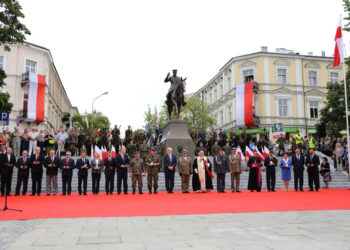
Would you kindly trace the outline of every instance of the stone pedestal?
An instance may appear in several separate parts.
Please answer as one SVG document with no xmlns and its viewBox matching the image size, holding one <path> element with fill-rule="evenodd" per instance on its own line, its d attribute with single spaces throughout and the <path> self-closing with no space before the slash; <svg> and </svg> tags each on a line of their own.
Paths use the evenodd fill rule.
<svg viewBox="0 0 350 250">
<path fill-rule="evenodd" d="M 161 152 L 164 154 L 162 155 L 166 154 L 166 149 L 170 146 L 173 150 L 173 154 L 178 155 L 176 156 L 181 155 L 182 152 L 179 152 L 179 147 L 180 149 L 182 148 L 187 150 L 188 151 L 188 155 L 193 157 L 195 152 L 195 146 L 192 139 L 188 133 L 188 129 L 187 122 L 182 120 L 172 120 L 168 122 L 168 123 L 163 129 L 163 134 L 161 144 Z"/>
</svg>

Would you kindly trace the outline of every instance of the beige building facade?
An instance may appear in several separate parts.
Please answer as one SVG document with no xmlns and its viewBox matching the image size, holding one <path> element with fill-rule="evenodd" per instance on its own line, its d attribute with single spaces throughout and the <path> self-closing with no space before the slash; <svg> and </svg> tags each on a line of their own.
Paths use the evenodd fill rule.
<svg viewBox="0 0 350 250">
<path fill-rule="evenodd" d="M 236 102 L 235 89 L 236 84 L 252 80 L 257 83 L 257 91 L 254 97 L 255 112 L 257 119 L 256 128 L 245 128 L 254 132 L 258 132 L 264 129 L 271 131 L 274 123 L 283 123 L 284 129 L 287 133 L 295 133 L 298 129 L 304 136 L 311 133 L 315 133 L 315 125 L 320 121 L 320 111 L 327 97 L 327 83 L 339 84 L 343 79 L 343 67 L 333 68 L 333 57 L 326 57 L 324 52 L 319 56 L 314 56 L 311 52 L 306 55 L 301 55 L 292 51 L 284 49 L 277 49 L 276 52 L 268 52 L 267 47 L 262 47 L 260 52 L 235 57 L 229 60 L 210 81 L 195 93 L 193 98 L 199 98 L 211 105 L 211 113 L 217 121 L 217 128 L 221 128 L 225 131 L 233 129 L 239 129 L 236 124 L 235 107 Z"/>
<path fill-rule="evenodd" d="M 11 113 L 9 123 L 5 125 L 12 131 L 15 126 L 19 126 L 21 131 L 27 127 L 39 127 L 39 129 L 52 129 L 69 128 L 71 124 L 71 118 L 74 114 L 79 113 L 78 109 L 72 106 L 54 63 L 50 50 L 41 46 L 25 42 L 23 45 L 10 45 L 11 52 L 4 51 L 3 47 L 0 48 L 0 65 L 5 71 L 8 77 L 5 79 L 6 85 L 1 91 L 8 92 L 11 96 L 10 100 L 13 104 L 13 108 Z M 29 86 L 29 76 L 28 72 L 45 75 L 46 81 L 45 104 L 45 111 L 44 122 L 38 124 L 27 121 L 27 109 Z"/>
</svg>

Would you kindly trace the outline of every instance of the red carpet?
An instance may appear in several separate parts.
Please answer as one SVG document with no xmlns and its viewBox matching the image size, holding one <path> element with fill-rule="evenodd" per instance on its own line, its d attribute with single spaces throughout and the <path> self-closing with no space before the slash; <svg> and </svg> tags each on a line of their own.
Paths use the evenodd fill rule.
<svg viewBox="0 0 350 250">
<path fill-rule="evenodd" d="M 327 210 L 346 210 L 350 209 L 350 191 L 346 189 L 330 189 L 317 192 L 299 192 L 278 190 L 275 194 L 264 191 L 260 193 L 244 191 L 240 193 L 234 193 L 228 192 L 224 194 L 220 194 L 215 191 L 210 193 L 202 194 L 193 193 L 187 194 L 182 194 L 176 191 L 173 195 L 162 192 L 156 195 L 149 195 L 148 193 L 143 195 L 135 194 L 106 196 L 105 194 L 81 196 L 75 193 L 70 196 L 45 196 L 45 194 L 39 197 L 23 196 L 12 196 L 8 198 L 8 208 L 23 209 L 21 213 L 12 211 L 0 212 L 0 220 L 17 220 L 47 218 L 99 217 L 120 217 L 143 216 L 179 215 L 198 214 L 231 213 L 282 211 Z M 0 198 L 0 208 L 2 208 L 4 203 L 4 198 Z"/>
</svg>

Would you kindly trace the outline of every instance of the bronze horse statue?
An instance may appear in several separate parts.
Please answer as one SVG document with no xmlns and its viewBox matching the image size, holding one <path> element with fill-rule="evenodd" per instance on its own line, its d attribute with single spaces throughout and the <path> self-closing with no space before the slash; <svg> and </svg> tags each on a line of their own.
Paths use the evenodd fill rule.
<svg viewBox="0 0 350 250">
<path fill-rule="evenodd" d="M 179 119 L 179 115 L 181 112 L 181 108 L 183 105 L 183 93 L 185 92 L 185 88 L 186 84 L 185 80 L 182 80 L 181 82 L 177 84 L 174 90 L 170 95 L 170 100 L 169 98 L 166 102 L 168 110 L 168 115 L 170 120 L 171 119 L 171 115 L 173 111 L 173 109 L 175 109 L 174 111 L 175 119 Z"/>
</svg>

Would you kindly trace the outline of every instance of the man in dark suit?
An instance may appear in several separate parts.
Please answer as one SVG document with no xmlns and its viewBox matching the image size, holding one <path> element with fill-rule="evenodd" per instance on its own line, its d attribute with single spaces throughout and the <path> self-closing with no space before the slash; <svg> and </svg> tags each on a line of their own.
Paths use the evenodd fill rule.
<svg viewBox="0 0 350 250">
<path fill-rule="evenodd" d="M 121 186 L 123 181 L 124 193 L 124 194 L 128 194 L 128 186 L 127 182 L 128 174 L 127 169 L 130 163 L 130 161 L 128 156 L 126 153 L 125 148 L 122 148 L 120 152 L 117 156 L 116 158 L 117 174 L 117 188 L 118 196 L 121 192 Z"/>
<path fill-rule="evenodd" d="M 77 160 L 76 165 L 77 170 L 78 168 L 78 191 L 80 196 L 83 192 L 84 195 L 87 195 L 87 186 L 88 174 L 88 170 L 90 167 L 90 163 L 88 159 L 86 159 L 86 153 L 84 152 L 81 153 L 81 158 Z M 82 183 L 83 185 L 83 191 L 82 188 Z"/>
<path fill-rule="evenodd" d="M 312 149 L 309 150 L 309 154 L 306 158 L 305 163 L 306 167 L 307 165 L 308 179 L 310 190 L 308 191 L 313 191 L 314 189 L 314 185 L 315 183 L 315 188 L 317 193 L 320 187 L 319 178 L 319 168 L 320 162 L 319 157 L 314 154 L 314 150 Z"/>
<path fill-rule="evenodd" d="M 270 150 L 268 158 L 267 156 L 266 158 L 265 156 L 264 165 L 266 168 L 266 180 L 268 192 L 275 192 L 276 173 L 276 167 L 278 163 L 278 161 L 276 157 L 274 157 L 274 152 Z"/>
<path fill-rule="evenodd" d="M 60 161 L 59 157 L 56 156 L 55 152 L 56 151 L 52 149 L 49 153 L 49 156 L 45 158 L 44 165 L 46 169 L 46 194 L 47 196 L 51 195 L 51 192 L 55 197 L 57 194 L 57 189 L 58 191 L 57 185 L 57 181 L 58 169 L 60 165 Z"/>
<path fill-rule="evenodd" d="M 40 147 L 36 147 L 35 150 L 35 154 L 32 154 L 30 160 L 30 164 L 32 180 L 32 192 L 31 196 L 35 196 L 36 193 L 39 197 L 41 193 L 42 178 L 43 172 L 44 155 L 40 153 Z"/>
<path fill-rule="evenodd" d="M 65 158 L 62 159 L 60 163 L 60 167 L 62 170 L 62 188 L 63 190 L 62 195 L 65 196 L 66 194 L 70 195 L 71 193 L 71 185 L 72 181 L 73 169 L 75 168 L 75 164 L 73 159 L 71 159 L 71 152 L 67 151 L 66 154 Z"/>
<path fill-rule="evenodd" d="M 108 157 L 104 159 L 105 177 L 105 190 L 107 195 L 109 194 L 113 195 L 114 187 L 114 181 L 116 164 L 115 160 L 112 156 L 112 152 L 110 151 L 109 151 L 107 156 Z"/>
<path fill-rule="evenodd" d="M 172 153 L 172 148 L 169 147 L 167 150 L 167 154 L 163 157 L 163 164 L 164 168 L 165 180 L 166 189 L 168 193 L 173 193 L 174 184 L 175 170 L 177 163 L 177 159 L 175 155 L 173 154 Z"/>
<path fill-rule="evenodd" d="M 10 196 L 12 179 L 13 171 L 13 169 L 16 165 L 16 159 L 14 155 L 12 153 L 12 149 L 7 147 L 6 154 L 1 154 L 0 163 L 2 166 L 1 185 L 1 196 L 4 196 L 5 192 L 6 191 L 7 196 Z M 5 187 L 6 185 L 6 189 L 5 191 Z"/>
<path fill-rule="evenodd" d="M 20 193 L 20 190 L 23 182 L 23 186 L 22 195 L 26 196 L 28 184 L 29 174 L 30 162 L 30 158 L 28 158 L 28 153 L 25 149 L 22 153 L 22 157 L 18 159 L 17 164 L 18 172 L 17 177 L 17 181 L 15 194 L 17 197 Z"/>
<path fill-rule="evenodd" d="M 304 167 L 305 159 L 303 154 L 301 154 L 301 152 L 299 148 L 297 148 L 295 152 L 296 152 L 295 155 L 292 156 L 292 162 L 294 174 L 294 181 L 295 191 L 297 192 L 299 187 L 300 192 L 301 191 L 303 191 L 304 171 Z"/>
</svg>

